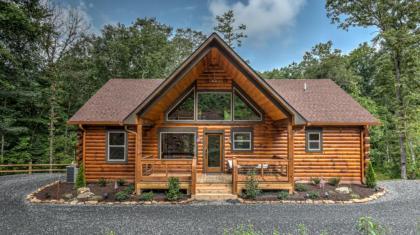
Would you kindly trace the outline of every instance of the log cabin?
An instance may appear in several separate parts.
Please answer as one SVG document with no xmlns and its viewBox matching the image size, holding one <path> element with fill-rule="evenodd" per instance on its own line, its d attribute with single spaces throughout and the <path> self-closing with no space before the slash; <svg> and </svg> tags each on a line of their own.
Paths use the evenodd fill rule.
<svg viewBox="0 0 420 235">
<path fill-rule="evenodd" d="M 254 171 L 261 189 L 280 189 L 292 192 L 296 181 L 309 181 L 311 177 L 323 178 L 340 177 L 342 182 L 360 184 L 364 182 L 366 164 L 369 159 L 369 126 L 379 124 L 378 120 L 330 79 L 264 79 L 214 32 L 174 71 L 165 79 L 111 79 L 69 119 L 68 124 L 79 126 L 78 161 L 85 166 L 85 177 L 88 182 L 95 182 L 102 178 L 109 180 L 123 179 L 134 183 L 137 194 L 146 189 L 166 189 L 169 177 L 178 177 L 181 187 L 197 199 L 219 199 L 234 198 L 244 189 L 248 172 Z"/>
</svg>

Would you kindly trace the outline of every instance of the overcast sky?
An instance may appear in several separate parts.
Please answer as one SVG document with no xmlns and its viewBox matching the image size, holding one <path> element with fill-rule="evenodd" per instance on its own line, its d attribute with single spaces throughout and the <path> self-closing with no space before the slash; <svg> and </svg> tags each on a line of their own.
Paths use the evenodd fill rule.
<svg viewBox="0 0 420 235">
<path fill-rule="evenodd" d="M 98 33 L 104 24 L 114 24 L 118 22 L 129 25 L 138 17 L 156 17 L 158 21 L 170 25 L 175 28 L 190 28 L 210 34 L 213 28 L 215 15 L 219 15 L 228 10 L 233 8 L 238 23 L 242 23 L 248 26 L 247 32 L 248 36 L 241 48 L 237 48 L 237 52 L 245 59 L 249 60 L 253 68 L 260 71 L 275 69 L 301 60 L 303 53 L 319 42 L 333 41 L 334 47 L 338 48 L 347 53 L 363 42 L 369 42 L 375 33 L 375 29 L 352 28 L 347 32 L 332 25 L 326 16 L 325 1 L 317 0 L 243 0 L 239 1 L 227 0 L 159 0 L 146 1 L 134 0 L 57 0 L 80 9 L 85 14 L 91 25 L 91 30 Z"/>
</svg>

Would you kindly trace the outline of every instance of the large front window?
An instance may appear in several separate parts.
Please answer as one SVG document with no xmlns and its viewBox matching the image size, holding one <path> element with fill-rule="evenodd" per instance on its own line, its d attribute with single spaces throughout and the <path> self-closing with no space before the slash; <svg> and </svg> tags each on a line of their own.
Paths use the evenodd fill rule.
<svg viewBox="0 0 420 235">
<path fill-rule="evenodd" d="M 160 132 L 160 143 L 161 147 L 160 154 L 162 159 L 190 159 L 194 157 L 195 153 L 195 133 L 191 132 L 187 132 L 183 133 L 179 132 Z"/>
<path fill-rule="evenodd" d="M 225 121 L 231 120 L 231 92 L 198 92 L 198 120 L 202 120 Z"/>
</svg>

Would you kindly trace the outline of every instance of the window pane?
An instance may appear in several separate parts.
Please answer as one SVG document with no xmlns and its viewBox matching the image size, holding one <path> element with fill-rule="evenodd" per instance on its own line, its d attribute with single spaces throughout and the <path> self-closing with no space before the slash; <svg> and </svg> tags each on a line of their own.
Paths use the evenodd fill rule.
<svg viewBox="0 0 420 235">
<path fill-rule="evenodd" d="M 319 140 L 320 134 L 318 133 L 309 133 L 309 140 Z"/>
<path fill-rule="evenodd" d="M 250 142 L 234 142 L 234 149 L 237 150 L 248 150 L 252 147 L 250 147 Z"/>
<path fill-rule="evenodd" d="M 249 133 L 234 133 L 234 138 L 235 142 L 237 140 L 250 140 L 251 134 Z"/>
<path fill-rule="evenodd" d="M 319 142 L 310 142 L 309 145 L 309 149 L 312 150 L 319 150 L 320 149 Z"/>
<path fill-rule="evenodd" d="M 194 92 L 191 92 L 188 96 L 183 99 L 173 110 L 168 113 L 168 119 L 171 120 L 194 120 Z"/>
<path fill-rule="evenodd" d="M 195 142 L 193 133 L 161 133 L 161 152 L 162 158 L 168 159 L 181 158 L 193 158 L 195 150 Z"/>
<path fill-rule="evenodd" d="M 115 132 L 110 132 L 109 135 L 109 145 L 125 145 L 125 133 L 121 132 L 113 133 Z"/>
<path fill-rule="evenodd" d="M 220 93 L 214 92 L 216 93 L 198 93 L 198 120 L 231 120 L 231 93 Z"/>
<path fill-rule="evenodd" d="M 125 159 L 124 152 L 124 147 L 109 147 L 109 159 L 112 160 L 123 160 Z"/>
<path fill-rule="evenodd" d="M 234 99 L 234 119 L 237 120 L 261 120 L 261 118 L 260 114 L 253 109 L 252 106 L 247 103 L 245 99 L 244 99 L 239 95 L 235 92 Z"/>
</svg>

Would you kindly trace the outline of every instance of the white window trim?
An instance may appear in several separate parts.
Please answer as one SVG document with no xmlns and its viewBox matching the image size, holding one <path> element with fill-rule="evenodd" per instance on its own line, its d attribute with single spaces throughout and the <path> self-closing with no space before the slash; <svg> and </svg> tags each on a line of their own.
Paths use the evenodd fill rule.
<svg viewBox="0 0 420 235">
<path fill-rule="evenodd" d="M 226 122 L 233 121 L 233 96 L 232 92 L 220 91 L 200 91 L 202 92 L 197 92 L 196 99 L 196 120 L 200 122 L 217 122 L 224 121 Z M 230 119 L 226 120 L 225 119 L 215 120 L 199 119 L 199 94 L 214 94 L 212 93 L 221 94 L 229 94 L 230 96 L 230 112 L 231 116 Z"/>
<path fill-rule="evenodd" d="M 233 121 L 244 122 L 262 121 L 262 114 L 247 98 L 236 88 L 233 89 L 232 100 L 232 119 Z M 235 111 L 234 95 L 236 94 L 242 98 L 243 99 L 244 99 L 246 104 L 250 105 L 253 109 L 255 111 L 259 114 L 259 119 L 255 120 L 236 120 L 235 117 L 234 109 Z"/>
<path fill-rule="evenodd" d="M 107 161 L 110 162 L 126 162 L 127 160 L 127 134 L 125 131 L 113 130 L 109 130 L 107 134 Z M 112 147 L 123 147 L 124 149 L 124 159 L 110 159 L 110 148 Z M 110 142 L 110 134 L 112 134 L 113 133 L 123 133 L 124 135 L 124 144 L 122 145 L 111 145 Z"/>
<path fill-rule="evenodd" d="M 308 131 L 307 134 L 307 138 L 308 138 L 307 142 L 308 146 L 307 147 L 308 151 L 321 151 L 321 132 L 319 131 Z M 311 134 L 317 134 L 318 136 L 318 140 L 311 140 L 310 137 Z M 311 148 L 310 143 L 318 143 L 318 148 Z"/>
<path fill-rule="evenodd" d="M 192 132 L 178 131 L 166 131 L 158 133 L 160 134 L 159 142 L 160 140 L 159 147 L 159 159 L 164 159 L 162 158 L 163 151 L 162 150 L 162 140 L 163 142 L 162 134 L 193 134 L 194 136 L 194 154 L 193 158 L 196 158 L 196 141 L 197 135 L 196 137 L 196 132 Z M 165 159 L 163 160 L 179 160 L 177 159 Z"/>
<path fill-rule="evenodd" d="M 232 143 L 233 141 L 232 147 L 234 151 L 244 151 L 244 150 L 248 151 L 252 150 L 252 132 L 244 131 L 234 131 L 232 137 L 233 135 L 233 138 Z M 249 134 L 249 140 L 235 140 L 235 135 L 238 134 Z M 237 143 L 237 142 L 241 143 L 245 142 L 249 142 L 249 148 L 235 148 L 235 143 Z"/>
<path fill-rule="evenodd" d="M 167 121 L 169 121 L 174 122 L 195 121 L 196 117 L 196 105 L 197 105 L 195 101 L 196 97 L 195 99 L 196 95 L 195 88 L 193 88 L 189 91 L 170 108 L 166 113 L 165 117 Z M 192 92 L 193 94 L 193 101 L 194 105 L 193 114 L 193 119 L 177 120 L 175 120 L 169 119 L 169 113 L 173 111 L 178 105 L 188 97 Z"/>
</svg>

